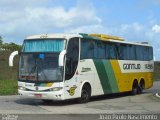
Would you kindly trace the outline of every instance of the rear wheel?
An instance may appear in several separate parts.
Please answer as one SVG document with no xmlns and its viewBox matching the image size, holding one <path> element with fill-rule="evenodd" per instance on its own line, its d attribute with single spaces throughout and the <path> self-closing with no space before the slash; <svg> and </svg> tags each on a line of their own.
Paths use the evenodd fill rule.
<svg viewBox="0 0 160 120">
<path fill-rule="evenodd" d="M 90 100 L 91 94 L 91 89 L 89 85 L 84 85 L 81 92 L 81 96 L 78 101 L 80 102 L 78 103 L 86 103 Z"/>
<path fill-rule="evenodd" d="M 138 82 L 136 81 L 135 80 L 132 86 L 132 95 L 136 95 L 138 92 L 138 88 L 139 90 L 138 86 Z"/>
<path fill-rule="evenodd" d="M 141 94 L 143 91 L 145 87 L 144 81 L 141 81 L 139 85 L 138 93 Z"/>
</svg>

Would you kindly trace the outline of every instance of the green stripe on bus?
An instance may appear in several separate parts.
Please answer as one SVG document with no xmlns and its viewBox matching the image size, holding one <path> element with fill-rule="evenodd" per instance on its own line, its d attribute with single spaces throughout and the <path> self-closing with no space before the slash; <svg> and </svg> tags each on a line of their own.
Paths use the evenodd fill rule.
<svg viewBox="0 0 160 120">
<path fill-rule="evenodd" d="M 118 87 L 117 83 L 113 70 L 112 66 L 109 60 L 94 60 L 95 67 L 96 67 L 99 78 L 103 89 L 103 91 L 105 94 L 110 93 L 117 93 L 118 91 Z"/>
<path fill-rule="evenodd" d="M 105 68 L 108 78 L 109 82 L 111 87 L 112 93 L 117 93 L 119 91 L 118 88 L 117 82 L 115 76 L 115 74 L 114 74 L 112 66 L 110 61 L 108 60 L 103 60 L 103 65 L 104 63 Z"/>
<path fill-rule="evenodd" d="M 94 60 L 95 67 L 96 67 L 99 78 L 103 89 L 103 91 L 105 94 L 108 93 L 112 93 L 111 87 L 108 79 L 109 79 L 107 74 L 106 71 L 105 67 L 102 60 Z"/>
</svg>

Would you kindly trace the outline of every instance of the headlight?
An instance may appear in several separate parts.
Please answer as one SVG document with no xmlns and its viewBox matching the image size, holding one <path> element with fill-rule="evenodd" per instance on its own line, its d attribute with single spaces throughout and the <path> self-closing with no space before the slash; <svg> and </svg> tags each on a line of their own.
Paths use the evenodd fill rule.
<svg viewBox="0 0 160 120">
<path fill-rule="evenodd" d="M 18 85 L 18 89 L 21 90 L 25 91 L 27 89 L 25 87 L 19 86 Z"/>
<path fill-rule="evenodd" d="M 48 90 L 53 91 L 59 91 L 63 88 L 61 87 L 53 87 L 55 88 L 51 88 Z"/>
</svg>

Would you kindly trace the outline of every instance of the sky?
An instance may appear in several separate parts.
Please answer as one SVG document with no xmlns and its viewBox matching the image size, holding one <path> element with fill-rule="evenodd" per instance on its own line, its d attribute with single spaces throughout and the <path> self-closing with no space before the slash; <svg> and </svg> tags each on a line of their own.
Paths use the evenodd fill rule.
<svg viewBox="0 0 160 120">
<path fill-rule="evenodd" d="M 99 33 L 113 35 L 123 37 L 126 41 L 135 42 L 147 42 L 153 46 L 154 52 L 154 56 L 155 60 L 160 60 L 160 0 L 31 0 L 0 0 L 0 36 L 2 36 L 5 43 L 14 42 L 18 44 L 22 44 L 24 39 L 28 36 L 38 34 L 61 33 Z"/>
</svg>

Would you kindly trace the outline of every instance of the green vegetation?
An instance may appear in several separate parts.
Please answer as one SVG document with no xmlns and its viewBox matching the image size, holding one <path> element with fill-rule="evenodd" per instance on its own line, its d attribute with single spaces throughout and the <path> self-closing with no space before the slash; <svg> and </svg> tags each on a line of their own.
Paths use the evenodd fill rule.
<svg viewBox="0 0 160 120">
<path fill-rule="evenodd" d="M 12 53 L 9 51 L 0 51 L 0 80 L 17 80 L 18 70 L 18 64 L 19 58 L 17 55 L 14 59 L 14 66 L 13 67 L 9 67 L 9 61 L 8 63 L 9 59 L 9 55 Z"/>
<path fill-rule="evenodd" d="M 160 81 L 160 61 L 155 61 L 154 66 L 154 80 L 156 81 Z"/>
<path fill-rule="evenodd" d="M 14 43 L 3 43 L 3 39 L 0 35 L 0 95 L 12 95 L 17 94 L 17 78 L 18 72 L 17 74 L 18 70 L 18 63 L 19 57 L 17 56 L 15 57 L 14 62 L 14 67 L 9 67 L 8 62 L 9 58 L 9 54 L 10 55 L 12 51 L 19 50 L 21 49 L 21 46 Z"/>
<path fill-rule="evenodd" d="M 19 58 L 17 55 L 14 59 L 14 67 L 9 67 L 8 62 L 9 56 L 11 52 L 12 51 L 0 51 L 0 95 L 12 95 L 17 94 L 17 83 L 18 67 L 18 62 Z"/>
<path fill-rule="evenodd" d="M 18 88 L 17 81 L 18 80 L 0 80 L 0 95 L 16 95 L 17 93 L 17 88 L 18 90 L 17 86 Z"/>
<path fill-rule="evenodd" d="M 20 51 L 22 46 L 20 45 L 18 45 L 12 42 L 10 43 L 3 43 L 3 39 L 0 35 L 0 50 L 5 50 L 12 51 L 16 51 L 16 50 Z"/>
</svg>

